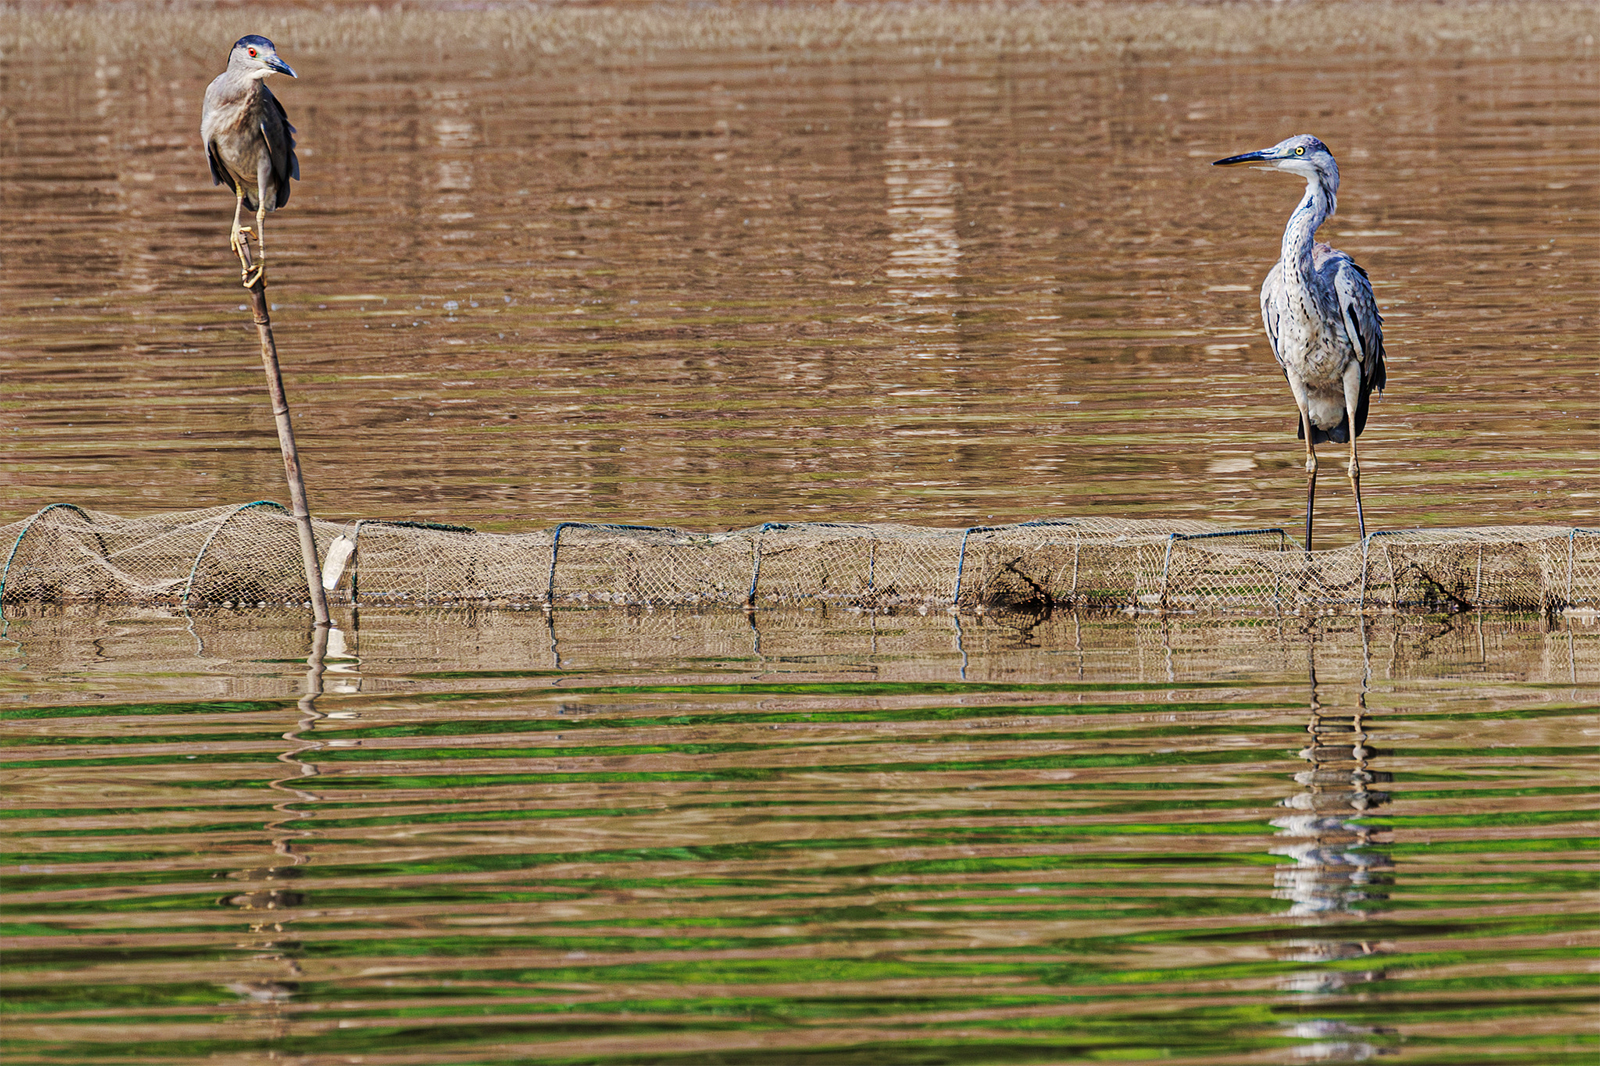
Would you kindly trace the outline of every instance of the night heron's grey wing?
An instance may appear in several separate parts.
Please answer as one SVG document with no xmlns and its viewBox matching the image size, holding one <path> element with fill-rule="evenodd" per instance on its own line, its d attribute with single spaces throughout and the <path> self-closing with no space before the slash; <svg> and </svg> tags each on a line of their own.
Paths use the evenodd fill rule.
<svg viewBox="0 0 1600 1066">
<path fill-rule="evenodd" d="M 220 84 L 227 78 L 225 73 L 208 85 L 203 101 L 200 134 L 215 185 L 228 184 L 232 189 L 233 181 L 219 155 L 216 140 L 217 116 L 221 107 L 222 90 Z"/>
<path fill-rule="evenodd" d="M 282 207 L 287 204 L 290 194 L 289 178 L 299 179 L 298 159 L 295 153 L 294 127 L 290 124 L 282 104 L 263 86 L 265 100 L 260 127 L 262 136 L 268 153 L 276 191 L 274 207 Z"/>
<path fill-rule="evenodd" d="M 212 141 L 206 144 L 207 157 L 209 166 L 214 179 L 214 185 L 226 184 L 237 192 L 233 177 L 221 161 L 216 144 Z"/>
</svg>

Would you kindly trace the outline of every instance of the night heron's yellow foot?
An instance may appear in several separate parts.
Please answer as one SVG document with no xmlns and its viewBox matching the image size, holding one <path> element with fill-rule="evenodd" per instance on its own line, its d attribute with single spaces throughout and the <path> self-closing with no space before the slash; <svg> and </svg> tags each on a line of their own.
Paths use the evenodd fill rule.
<svg viewBox="0 0 1600 1066">
<path fill-rule="evenodd" d="M 248 238 L 254 235 L 254 231 L 248 226 L 236 226 L 230 237 L 230 245 L 239 260 L 244 287 L 249 288 L 255 281 L 251 278 L 252 268 L 251 261 L 247 259 L 248 243 Z"/>
<path fill-rule="evenodd" d="M 257 282 L 264 279 L 265 269 L 264 261 L 257 261 L 252 269 L 242 270 L 241 275 L 241 285 L 247 289 L 253 288 Z"/>
</svg>

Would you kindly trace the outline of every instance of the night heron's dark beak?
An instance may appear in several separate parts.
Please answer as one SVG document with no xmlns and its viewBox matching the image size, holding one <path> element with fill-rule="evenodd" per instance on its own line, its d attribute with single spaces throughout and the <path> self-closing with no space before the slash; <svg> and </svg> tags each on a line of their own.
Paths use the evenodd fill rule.
<svg viewBox="0 0 1600 1066">
<path fill-rule="evenodd" d="M 293 70 L 285 61 L 275 55 L 271 55 L 264 58 L 263 62 L 271 69 L 277 72 L 283 73 L 293 78 L 297 78 L 297 74 Z"/>
<path fill-rule="evenodd" d="M 1272 149 L 1264 149 L 1224 158 L 1213 162 L 1213 166 L 1225 166 L 1273 159 Z"/>
</svg>

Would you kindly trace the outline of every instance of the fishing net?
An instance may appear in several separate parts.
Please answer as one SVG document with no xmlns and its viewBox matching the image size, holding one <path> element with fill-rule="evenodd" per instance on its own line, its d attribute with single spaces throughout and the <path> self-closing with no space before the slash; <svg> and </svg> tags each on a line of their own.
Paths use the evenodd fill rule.
<svg viewBox="0 0 1600 1066">
<path fill-rule="evenodd" d="M 1232 530 L 1209 522 L 1081 518 L 952 530 L 887 524 L 777 523 L 720 533 L 613 524 L 567 523 L 523 534 L 498 534 L 438 523 L 376 520 L 314 523 L 326 588 L 335 604 L 470 605 L 512 609 L 562 605 L 771 607 L 819 602 L 873 609 L 1046 612 L 1058 608 L 1273 614 L 1331 609 L 1452 611 L 1473 608 L 1543 611 L 1600 606 L 1600 531 L 1550 525 L 1379 532 L 1344 548 L 1306 553 L 1282 530 Z M 103 603 L 241 607 L 301 603 L 308 592 L 293 518 L 278 503 L 261 502 L 129 519 L 58 503 L 0 529 L 0 600 L 6 603 Z"/>
</svg>

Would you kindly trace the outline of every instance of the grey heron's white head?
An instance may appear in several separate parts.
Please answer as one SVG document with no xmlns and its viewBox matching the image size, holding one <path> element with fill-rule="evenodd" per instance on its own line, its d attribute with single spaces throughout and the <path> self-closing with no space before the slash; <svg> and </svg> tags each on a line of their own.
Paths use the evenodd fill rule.
<svg viewBox="0 0 1600 1066">
<path fill-rule="evenodd" d="M 1313 135 L 1301 134 L 1287 138 L 1272 147 L 1229 157 L 1215 161 L 1213 166 L 1226 166 L 1250 163 L 1260 164 L 1255 169 L 1278 171 L 1293 174 L 1322 189 L 1331 207 L 1335 201 L 1340 179 L 1338 165 L 1326 145 Z"/>
</svg>

